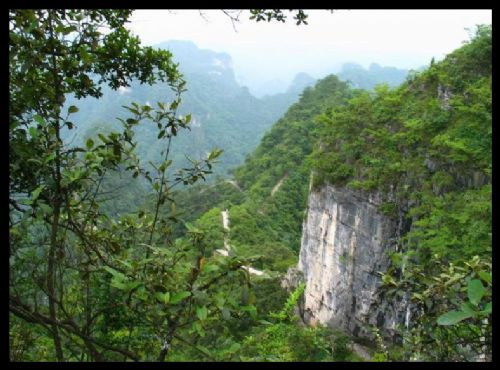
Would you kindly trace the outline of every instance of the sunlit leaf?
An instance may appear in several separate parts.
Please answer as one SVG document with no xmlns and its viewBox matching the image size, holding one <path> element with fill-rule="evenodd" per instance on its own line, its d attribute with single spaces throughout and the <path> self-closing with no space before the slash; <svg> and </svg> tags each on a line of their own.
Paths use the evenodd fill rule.
<svg viewBox="0 0 500 370">
<path fill-rule="evenodd" d="M 438 317 L 437 321 L 438 325 L 442 325 L 444 326 L 449 325 L 453 325 L 468 318 L 472 317 L 471 313 L 467 313 L 462 311 L 451 311 L 449 312 L 444 314 Z"/>
<path fill-rule="evenodd" d="M 469 282 L 467 290 L 469 301 L 475 305 L 478 305 L 480 302 L 485 293 L 485 289 L 480 280 L 476 279 L 474 279 Z"/>
<path fill-rule="evenodd" d="M 191 292 L 187 291 L 184 291 L 177 293 L 172 296 L 170 302 L 172 304 L 176 304 L 180 302 L 182 300 L 190 296 L 191 294 Z"/>
</svg>

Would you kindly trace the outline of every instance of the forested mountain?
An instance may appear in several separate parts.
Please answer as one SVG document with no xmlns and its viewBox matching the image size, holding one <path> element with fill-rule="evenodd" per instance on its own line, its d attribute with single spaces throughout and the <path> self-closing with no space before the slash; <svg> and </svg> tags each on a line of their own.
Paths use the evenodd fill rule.
<svg viewBox="0 0 500 370">
<path fill-rule="evenodd" d="M 287 247 L 297 256 L 311 170 L 313 175 L 313 190 L 329 184 L 367 194 L 375 193 L 383 198 L 378 210 L 401 225 L 396 250 L 391 252 L 392 265 L 382 279 L 389 296 L 406 291 L 412 292 L 412 310 L 423 310 L 424 314 L 413 313 L 414 321 L 410 329 L 401 327 L 405 340 L 402 352 L 398 349 L 380 354 L 381 358 L 390 359 L 461 360 L 479 358 L 479 353 L 487 353 L 488 340 L 480 342 L 473 334 L 479 330 L 490 339 L 491 327 L 481 327 L 481 319 L 491 314 L 491 168 L 491 29 L 482 27 L 472 41 L 448 56 L 443 62 L 433 64 L 426 70 L 409 78 L 401 87 L 391 89 L 386 85 L 378 86 L 372 93 L 361 90 L 353 90 L 333 76 L 320 80 L 313 89 L 307 89 L 299 102 L 292 106 L 264 137 L 258 148 L 235 173 L 235 179 L 245 192 L 245 199 L 228 208 L 232 223 L 231 240 L 242 255 L 257 253 L 267 257 L 260 268 L 281 269 L 293 260 L 282 265 Z M 210 212 L 200 219 L 199 225 L 215 225 L 218 214 Z M 427 345 L 431 337 L 447 344 L 440 346 Z M 460 340 L 469 340 L 470 346 L 462 349 Z M 274 262 L 271 256 L 277 251 L 281 251 Z"/>
<path fill-rule="evenodd" d="M 240 164 L 248 153 L 255 148 L 263 134 L 286 110 L 299 96 L 303 86 L 307 83 L 303 77 L 295 82 L 286 93 L 258 99 L 251 95 L 246 87 L 239 86 L 235 79 L 231 58 L 228 54 L 200 49 L 192 42 L 174 40 L 156 45 L 155 48 L 172 51 L 174 62 L 179 63 L 180 71 L 187 83 L 178 112 L 184 115 L 191 114 L 190 131 L 181 132 L 176 141 L 172 143 L 172 160 L 182 166 L 188 163 L 184 156 L 188 155 L 192 158 L 203 158 L 215 146 L 225 151 L 214 171 L 219 174 L 226 174 L 228 169 Z M 122 117 L 128 112 L 121 106 L 128 105 L 132 102 L 155 105 L 158 101 L 167 103 L 175 97 L 167 85 L 144 86 L 133 80 L 130 86 L 114 91 L 104 87 L 103 97 L 98 100 L 90 98 L 80 100 L 69 98 L 65 106 L 78 105 L 79 109 L 72 119 L 78 129 L 66 134 L 66 141 L 71 141 L 76 134 L 75 146 L 99 129 L 120 127 L 116 117 Z M 135 129 L 138 143 L 137 152 L 145 165 L 150 161 L 156 161 L 160 156 L 161 149 L 158 145 L 154 131 L 151 126 L 145 125 Z"/>
<path fill-rule="evenodd" d="M 354 63 L 344 63 L 337 75 L 341 80 L 349 82 L 352 87 L 370 90 L 374 88 L 377 84 L 387 83 L 389 86 L 394 87 L 404 82 L 409 72 L 408 70 L 387 66 L 383 67 L 375 63 L 370 64 L 368 69 L 363 68 L 361 65 Z"/>
<path fill-rule="evenodd" d="M 411 303 L 407 304 L 406 325 L 403 335 L 405 342 L 403 358 L 440 361 L 447 360 L 470 361 L 490 356 L 491 326 L 487 325 L 491 309 L 491 254 L 492 250 L 491 193 L 492 150 L 491 131 L 492 96 L 491 27 L 479 27 L 473 40 L 450 54 L 441 63 L 432 63 L 428 69 L 411 78 L 400 87 L 392 90 L 383 86 L 376 88 L 374 94 L 360 92 L 343 107 L 338 107 L 322 115 L 319 144 L 313 154 L 314 188 L 323 188 L 327 183 L 336 187 L 380 196 L 379 211 L 396 222 L 397 244 L 390 252 L 392 263 L 382 280 L 387 300 L 396 300 L 411 291 Z M 484 336 L 482 341 L 477 334 Z"/>
<path fill-rule="evenodd" d="M 257 99 L 236 82 L 228 54 L 199 49 L 191 42 L 173 41 L 144 48 L 126 27 L 132 10 L 10 9 L 9 14 L 9 354 L 11 361 L 427 361 L 492 361 L 492 223 L 491 219 L 492 47 L 491 26 L 478 26 L 472 39 L 440 61 L 398 83 L 407 72 L 373 65 L 366 71 L 351 65 L 342 76 L 330 75 L 318 81 L 301 72 L 285 93 Z M 253 20 L 284 20 L 282 10 L 254 10 L 250 13 Z M 298 10 L 294 18 L 298 25 L 308 16 Z M 355 81 L 343 81 L 349 74 Z"/>
</svg>

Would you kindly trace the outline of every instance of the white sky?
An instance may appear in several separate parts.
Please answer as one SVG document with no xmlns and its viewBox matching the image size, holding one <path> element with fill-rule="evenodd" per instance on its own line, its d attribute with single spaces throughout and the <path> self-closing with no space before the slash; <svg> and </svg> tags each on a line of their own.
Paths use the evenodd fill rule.
<svg viewBox="0 0 500 370">
<path fill-rule="evenodd" d="M 473 29 L 476 24 L 491 24 L 492 10 L 337 10 L 333 12 L 322 10 L 308 10 L 308 25 L 296 26 L 292 20 L 285 23 L 249 21 L 247 10 L 241 16 L 235 33 L 231 21 L 219 10 L 203 10 L 205 20 L 197 10 L 136 10 L 128 27 L 148 46 L 172 39 L 193 41 L 198 47 L 229 53 L 233 58 L 236 76 L 242 82 L 256 85 L 271 80 L 281 80 L 288 83 L 297 72 L 306 72 L 315 77 L 321 77 L 336 72 L 343 62 L 356 62 L 366 67 L 373 61 L 382 65 L 409 69 L 427 65 L 434 56 L 438 61 L 469 38 L 465 28 Z"/>
</svg>

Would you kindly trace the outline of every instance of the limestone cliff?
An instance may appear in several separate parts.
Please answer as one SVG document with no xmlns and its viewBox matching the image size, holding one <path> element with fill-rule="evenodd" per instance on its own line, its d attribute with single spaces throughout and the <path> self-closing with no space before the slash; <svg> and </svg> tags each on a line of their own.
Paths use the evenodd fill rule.
<svg viewBox="0 0 500 370">
<path fill-rule="evenodd" d="M 399 222 L 383 214 L 378 210 L 381 200 L 379 196 L 327 185 L 316 191 L 312 190 L 309 196 L 307 216 L 303 225 L 303 232 L 298 270 L 306 284 L 304 299 L 300 307 L 301 315 L 306 323 L 313 325 L 317 323 L 342 329 L 358 337 L 371 337 L 370 325 L 374 325 L 390 336 L 397 333 L 397 324 L 408 324 L 408 297 L 402 297 L 398 302 L 385 300 L 379 288 L 382 284 L 379 272 L 386 271 L 390 263 L 389 253 L 396 249 L 396 238 L 400 235 L 402 226 Z M 297 271 L 290 271 L 288 275 L 288 285 L 295 285 L 297 281 Z"/>
</svg>

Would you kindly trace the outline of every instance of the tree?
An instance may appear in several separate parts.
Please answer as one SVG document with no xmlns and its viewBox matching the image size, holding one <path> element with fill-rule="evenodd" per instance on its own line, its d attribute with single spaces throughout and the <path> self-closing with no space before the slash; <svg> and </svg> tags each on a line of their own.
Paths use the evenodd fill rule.
<svg viewBox="0 0 500 370">
<path fill-rule="evenodd" d="M 222 307 L 230 312 L 239 310 L 239 302 L 224 300 L 218 284 L 223 280 L 238 277 L 244 281 L 248 276 L 238 268 L 243 264 L 236 259 L 216 258 L 206 254 L 204 235 L 196 229 L 189 230 L 189 237 L 180 241 L 171 240 L 169 224 L 177 221 L 172 190 L 178 184 L 192 184 L 210 174 L 212 165 L 222 151 L 216 149 L 202 161 L 192 161 L 192 166 L 174 172 L 170 155 L 170 143 L 180 130 L 188 128 L 190 116 L 180 118 L 176 113 L 186 84 L 167 52 L 141 46 L 138 38 L 131 35 L 124 26 L 131 14 L 130 10 L 23 10 L 9 11 L 9 36 L 10 102 L 9 106 L 10 172 L 9 184 L 10 278 L 9 308 L 13 322 L 23 328 L 23 335 L 48 335 L 53 343 L 44 342 L 55 355 L 44 353 L 44 360 L 116 360 L 165 359 L 174 340 L 193 345 L 181 336 L 182 332 L 202 336 L 204 325 L 218 316 Z M 74 94 L 76 98 L 101 96 L 101 84 L 107 84 L 114 89 L 127 86 L 133 78 L 145 83 L 166 82 L 176 94 L 170 103 L 158 102 L 158 109 L 133 103 L 128 109 L 132 117 L 120 119 L 122 132 L 98 133 L 98 141 L 88 137 L 84 147 L 68 147 L 61 141 L 61 131 L 72 129 L 71 115 L 79 110 L 75 105 L 63 112 L 65 94 Z M 114 220 L 100 211 L 101 184 L 106 175 L 117 171 L 128 171 L 134 177 L 142 176 L 154 188 L 156 201 L 152 210 L 142 209 Z M 162 162 L 154 166 L 156 174 L 143 170 L 135 153 L 134 127 L 144 121 L 158 126 L 158 140 L 165 141 Z M 24 341 L 11 326 L 12 349 Z M 171 206 L 172 211 L 163 218 L 160 207 Z M 15 359 L 19 353 L 10 353 Z"/>
</svg>

